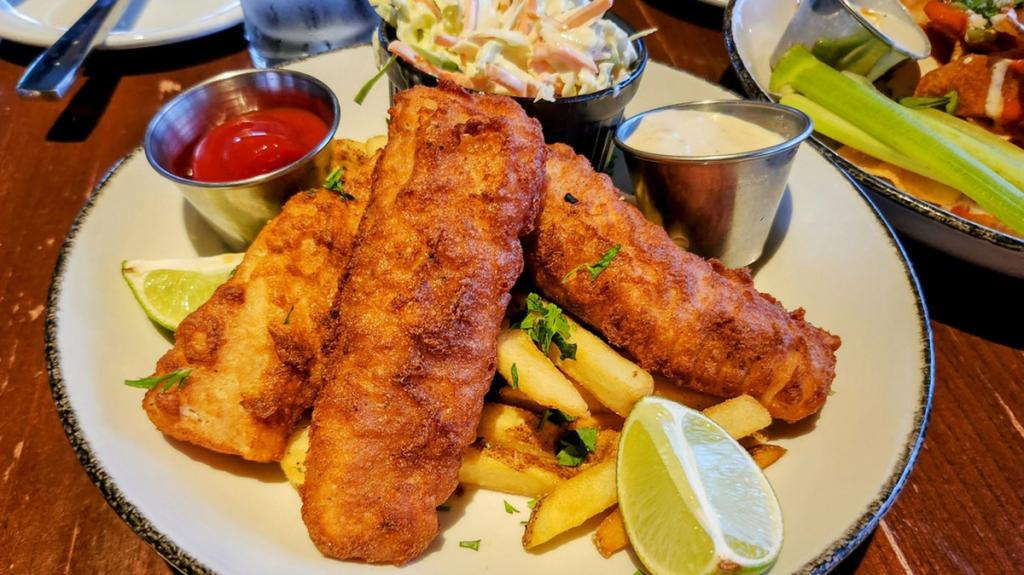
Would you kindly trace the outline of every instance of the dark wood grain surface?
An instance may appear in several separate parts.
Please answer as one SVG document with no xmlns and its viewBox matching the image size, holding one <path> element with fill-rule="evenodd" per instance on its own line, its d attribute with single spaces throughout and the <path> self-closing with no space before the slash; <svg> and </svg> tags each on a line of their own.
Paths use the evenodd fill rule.
<svg viewBox="0 0 1024 575">
<path fill-rule="evenodd" d="M 0 40 L 0 409 L 0 573 L 167 573 L 170 568 L 117 517 L 82 471 L 63 433 L 52 402 L 44 365 L 42 325 L 51 272 L 64 236 L 91 189 L 115 161 L 140 143 L 148 119 L 170 96 L 222 70 L 249 66 L 241 31 L 236 28 L 208 38 L 170 47 L 93 55 L 69 99 L 62 102 L 28 102 L 17 99 L 12 86 L 38 50 Z M 931 309 L 936 361 L 936 389 L 931 423 L 922 453 L 902 495 L 869 540 L 839 567 L 839 572 L 864 574 L 935 573 L 1017 573 L 1024 560 L 1024 284 L 945 257 L 921 246 L 906 243 Z M 690 0 L 619 0 L 615 10 L 638 28 L 656 26 L 661 30 L 648 41 L 653 58 L 740 91 L 729 66 L 721 33 L 722 11 Z"/>
</svg>

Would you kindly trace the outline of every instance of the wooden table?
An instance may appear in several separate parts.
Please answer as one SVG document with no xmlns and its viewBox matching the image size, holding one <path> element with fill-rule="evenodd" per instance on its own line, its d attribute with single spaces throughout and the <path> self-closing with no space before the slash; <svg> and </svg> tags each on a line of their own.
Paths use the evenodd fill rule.
<svg viewBox="0 0 1024 575">
<path fill-rule="evenodd" d="M 84 474 L 64 436 L 51 399 L 43 357 L 42 325 L 51 272 L 64 236 L 88 194 L 115 160 L 139 144 L 152 113 L 180 90 L 218 72 L 250 65 L 239 27 L 205 39 L 171 47 L 94 55 L 70 99 L 55 103 L 19 101 L 12 87 L 37 50 L 0 41 L 0 276 L 0 573 L 167 573 L 170 568 L 116 516 Z M 908 244 L 931 310 L 937 372 L 933 414 L 924 447 L 902 495 L 871 537 L 838 571 L 871 574 L 910 573 L 1014 573 L 1024 565 L 1024 335 L 1024 284 L 961 263 L 919 246 Z M 640 29 L 655 25 L 661 31 L 648 39 L 652 57 L 738 91 L 739 85 L 729 67 L 721 31 L 723 11 L 688 0 L 620 0 L 615 10 Z"/>
</svg>

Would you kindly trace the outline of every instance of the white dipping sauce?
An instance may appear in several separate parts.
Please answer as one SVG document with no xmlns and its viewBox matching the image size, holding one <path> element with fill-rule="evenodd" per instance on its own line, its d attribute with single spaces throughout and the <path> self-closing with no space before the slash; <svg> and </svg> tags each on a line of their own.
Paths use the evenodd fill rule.
<svg viewBox="0 0 1024 575">
<path fill-rule="evenodd" d="M 926 37 L 915 21 L 904 13 L 895 13 L 899 8 L 894 6 L 894 12 L 890 13 L 876 8 L 863 7 L 854 0 L 848 0 L 848 4 L 852 9 L 857 11 L 866 19 L 880 32 L 891 41 L 894 46 L 908 52 L 917 53 L 927 52 Z"/>
<path fill-rule="evenodd" d="M 625 141 L 628 146 L 638 150 L 662 155 L 694 157 L 743 153 L 773 146 L 784 141 L 782 136 L 756 124 L 725 114 L 692 110 L 670 109 L 648 114 L 642 117 L 638 125 Z"/>
</svg>

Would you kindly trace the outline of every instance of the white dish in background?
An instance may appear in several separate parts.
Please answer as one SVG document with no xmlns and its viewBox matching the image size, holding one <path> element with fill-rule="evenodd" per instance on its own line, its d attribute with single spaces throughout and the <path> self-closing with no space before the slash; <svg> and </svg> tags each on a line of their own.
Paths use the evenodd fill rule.
<svg viewBox="0 0 1024 575">
<path fill-rule="evenodd" d="M 696 0 L 705 4 L 714 6 L 722 8 L 726 8 L 728 4 L 728 0 Z"/>
<path fill-rule="evenodd" d="M 318 554 L 301 522 L 299 498 L 275 466 L 253 464 L 168 440 L 152 426 L 140 406 L 142 392 L 122 385 L 124 379 L 148 375 L 170 342 L 146 319 L 118 274 L 122 259 L 169 258 L 219 253 L 224 247 L 187 206 L 175 186 L 155 173 L 137 150 L 116 167 L 91 198 L 71 229 L 55 271 L 47 318 L 47 350 L 52 389 L 65 430 L 84 467 L 119 514 L 177 568 L 187 572 L 349 574 L 399 572 L 396 568 L 332 561 Z M 756 284 L 791 308 L 803 306 L 809 320 L 843 337 L 834 394 L 820 416 L 777 439 L 790 453 L 766 472 L 780 497 L 787 538 L 774 573 L 828 571 L 866 537 L 902 487 L 923 438 L 933 387 L 930 330 L 915 278 L 890 230 L 871 205 L 835 167 L 806 145 L 797 155 L 770 254 L 757 273 Z M 583 573 L 631 574 L 637 568 L 628 552 L 604 560 L 595 550 L 588 531 L 575 530 L 574 537 L 540 554 L 524 552 L 520 545 L 527 498 L 469 489 L 441 518 L 443 530 L 429 552 L 400 571 L 419 574 L 526 573 L 570 569 Z M 308 59 L 290 67 L 321 78 L 337 92 L 342 108 L 340 137 L 365 138 L 386 131 L 387 85 L 379 82 L 361 108 L 352 102 L 352 95 L 375 70 L 371 47 L 361 47 Z M 652 61 L 627 114 L 685 100 L 731 97 L 725 90 Z M 458 547 L 458 541 L 482 539 L 479 553 Z M 501 501 L 508 500 L 524 514 L 507 515 Z"/>
<path fill-rule="evenodd" d="M 114 49 L 137 48 L 165 44 L 192 39 L 223 30 L 243 21 L 239 0 L 123 0 L 132 3 L 106 40 L 99 44 L 99 48 Z M 0 0 L 0 38 L 30 45 L 47 47 L 55 42 L 88 8 L 95 0 Z"/>
<path fill-rule="evenodd" d="M 854 180 L 868 190 L 887 218 L 898 231 L 933 248 L 986 268 L 1024 279 L 1024 240 L 989 228 L 960 217 L 900 190 L 885 180 L 867 173 L 838 155 L 822 140 L 812 135 L 811 142 L 827 158 L 848 172 Z M 768 88 L 771 72 L 769 59 L 799 5 L 798 0 L 732 0 L 726 13 L 725 26 L 726 44 L 732 64 L 749 96 L 756 99 L 771 100 Z M 933 65 L 926 60 L 922 67 Z"/>
</svg>

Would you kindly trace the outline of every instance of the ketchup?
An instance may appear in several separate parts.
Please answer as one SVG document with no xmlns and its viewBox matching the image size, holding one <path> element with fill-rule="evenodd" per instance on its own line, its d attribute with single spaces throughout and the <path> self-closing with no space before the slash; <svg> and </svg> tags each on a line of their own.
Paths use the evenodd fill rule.
<svg viewBox="0 0 1024 575">
<path fill-rule="evenodd" d="M 328 132 L 328 126 L 316 115 L 306 110 L 292 107 L 278 107 L 251 112 L 231 119 L 209 131 L 198 142 L 191 157 L 191 176 L 196 180 L 211 182 L 222 182 L 240 180 L 267 173 L 287 165 L 301 158 L 321 142 Z"/>
</svg>

